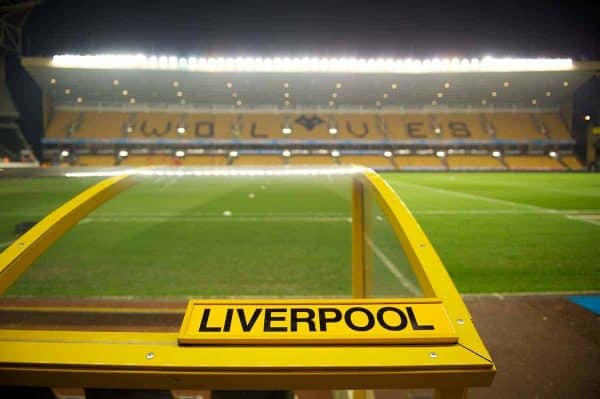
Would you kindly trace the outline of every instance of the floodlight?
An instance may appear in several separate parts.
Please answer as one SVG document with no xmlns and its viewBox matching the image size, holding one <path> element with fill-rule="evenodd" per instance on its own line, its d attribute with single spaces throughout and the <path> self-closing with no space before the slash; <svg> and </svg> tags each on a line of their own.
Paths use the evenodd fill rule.
<svg viewBox="0 0 600 399">
<path fill-rule="evenodd" d="M 65 90 L 65 94 L 67 94 L 67 95 L 71 93 L 71 89 L 67 88 Z"/>
<path fill-rule="evenodd" d="M 497 151 L 493 151 L 492 153 L 492 157 L 497 158 L 501 157 L 502 153 L 501 155 L 501 152 L 496 150 Z"/>
<path fill-rule="evenodd" d="M 185 127 L 181 126 L 177 128 L 177 133 L 182 134 L 184 134 L 186 131 Z"/>
<path fill-rule="evenodd" d="M 130 102 L 131 104 L 135 104 L 136 102 L 136 100 L 133 96 L 131 99 L 130 97 Z"/>
<path fill-rule="evenodd" d="M 389 158 L 393 157 L 392 156 L 392 152 L 388 150 L 384 151 L 384 157 Z"/>
<path fill-rule="evenodd" d="M 552 96 L 551 95 L 551 91 L 546 91 L 545 95 L 548 97 Z"/>
<path fill-rule="evenodd" d="M 441 132 L 441 128 L 437 127 L 434 129 L 434 132 L 437 134 L 441 134 L 442 130 Z"/>
<path fill-rule="evenodd" d="M 177 150 L 176 152 L 175 150 L 175 156 L 179 158 L 184 157 L 185 155 L 185 151 L 181 150 Z"/>
<path fill-rule="evenodd" d="M 115 79 L 114 79 L 112 83 L 114 87 L 115 86 L 118 86 L 119 84 L 119 80 Z"/>
<path fill-rule="evenodd" d="M 61 153 L 61 157 L 65 158 L 69 156 L 70 154 L 71 153 L 67 150 L 62 150 Z"/>
<path fill-rule="evenodd" d="M 118 155 L 120 155 L 118 156 L 123 158 L 128 156 L 129 154 L 127 150 L 120 150 L 118 154 Z"/>
<path fill-rule="evenodd" d="M 338 129 L 335 127 L 333 126 L 329 128 L 329 133 L 332 135 L 334 135 L 338 133 Z"/>
<path fill-rule="evenodd" d="M 584 120 L 586 121 L 590 121 L 591 120 L 591 116 L 588 114 L 584 116 Z"/>
<path fill-rule="evenodd" d="M 438 92 L 437 95 L 438 98 L 442 98 L 443 97 L 443 93 L 442 92 Z"/>
<path fill-rule="evenodd" d="M 492 91 L 491 94 L 492 97 L 496 97 L 497 96 L 497 92 L 496 91 Z"/>
<path fill-rule="evenodd" d="M 337 150 L 332 150 L 331 152 L 331 156 L 334 157 L 338 157 L 340 156 L 340 152 Z"/>
<path fill-rule="evenodd" d="M 124 89 L 123 91 L 122 89 L 122 94 L 123 96 L 127 96 L 128 94 L 128 90 Z"/>
<path fill-rule="evenodd" d="M 81 97 L 77 97 L 76 100 L 77 103 L 81 103 L 83 102 L 83 98 Z"/>
<path fill-rule="evenodd" d="M 281 133 L 288 135 L 292 133 L 292 129 L 289 127 L 283 127 L 281 131 L 283 132 Z"/>
<path fill-rule="evenodd" d="M 508 81 L 506 81 L 503 83 L 503 87 L 507 88 L 508 86 L 509 88 L 509 84 L 510 85 Z"/>
<path fill-rule="evenodd" d="M 437 151 L 435 154 L 437 157 L 442 158 L 446 156 L 446 153 L 443 151 Z"/>
<path fill-rule="evenodd" d="M 237 153 L 239 152 L 234 150 L 229 152 L 229 156 L 233 158 L 237 157 L 239 154 Z"/>
<path fill-rule="evenodd" d="M 564 87 L 568 87 L 569 83 L 568 81 L 564 81 L 563 84 Z"/>
<path fill-rule="evenodd" d="M 54 84 L 52 85 L 56 84 L 56 79 L 55 78 L 51 78 L 50 80 L 50 84 Z"/>
<path fill-rule="evenodd" d="M 553 158 L 556 158 L 557 156 L 557 152 L 553 151 L 550 151 L 548 155 Z"/>
<path fill-rule="evenodd" d="M 451 83 L 447 82 L 444 84 L 444 88 L 448 89 L 449 87 L 450 89 L 450 84 Z"/>
<path fill-rule="evenodd" d="M 289 150 L 285 150 L 282 152 L 282 156 L 285 157 L 289 157 L 291 156 L 291 152 Z"/>
</svg>

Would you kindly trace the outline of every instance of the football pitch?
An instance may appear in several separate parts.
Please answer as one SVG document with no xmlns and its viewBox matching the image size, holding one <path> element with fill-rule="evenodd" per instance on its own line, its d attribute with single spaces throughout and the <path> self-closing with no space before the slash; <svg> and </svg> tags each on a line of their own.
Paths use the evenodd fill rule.
<svg viewBox="0 0 600 399">
<path fill-rule="evenodd" d="M 100 207 L 77 225 L 36 261 L 5 294 L 11 296 L 56 297 L 148 297 L 162 298 L 237 296 L 349 296 L 351 289 L 351 203 L 349 177 L 317 178 L 230 179 L 182 177 L 152 177 L 144 180 Z M 385 173 L 384 177 L 407 205 L 429 237 L 461 293 L 532 292 L 600 290 L 600 176 L 595 174 L 535 173 Z M 20 222 L 36 220 L 101 178 L 42 177 L 25 179 L 0 178 L 0 251 L 15 240 L 14 226 Z M 405 295 L 396 274 L 402 272 L 415 282 L 389 228 L 383 220 L 376 230 L 376 282 L 382 295 Z M 380 212 L 376 209 L 372 212 L 381 221 Z"/>
</svg>

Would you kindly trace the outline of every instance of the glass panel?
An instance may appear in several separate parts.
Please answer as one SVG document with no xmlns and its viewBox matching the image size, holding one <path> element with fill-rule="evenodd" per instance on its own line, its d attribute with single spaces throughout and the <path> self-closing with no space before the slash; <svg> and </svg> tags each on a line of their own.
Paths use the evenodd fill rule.
<svg viewBox="0 0 600 399">
<path fill-rule="evenodd" d="M 352 297 L 351 230 L 352 174 L 328 173 L 321 174 L 240 176 L 236 172 L 224 176 L 184 173 L 180 176 L 148 175 L 139 177 L 139 182 L 90 213 L 33 263 L 0 298 L 0 328 L 18 327 L 72 329 L 177 331 L 188 298 L 275 297 Z M 365 201 L 368 230 L 367 264 L 372 272 L 373 296 L 402 297 L 421 296 L 418 285 L 390 226 L 372 195 L 365 191 Z M 47 212 L 101 178 L 47 178 L 44 184 L 50 188 L 20 205 L 21 212 Z M 36 191 L 37 179 L 17 181 L 1 181 L 5 190 L 21 188 L 7 203 L 16 202 Z M 52 311 L 35 312 L 39 306 L 52 307 Z"/>
<path fill-rule="evenodd" d="M 423 296 L 419 285 L 411 266 L 389 221 L 386 217 L 379 202 L 369 185 L 365 185 L 364 195 L 365 207 L 365 257 L 372 277 L 370 295 L 374 297 L 419 297 Z"/>
</svg>

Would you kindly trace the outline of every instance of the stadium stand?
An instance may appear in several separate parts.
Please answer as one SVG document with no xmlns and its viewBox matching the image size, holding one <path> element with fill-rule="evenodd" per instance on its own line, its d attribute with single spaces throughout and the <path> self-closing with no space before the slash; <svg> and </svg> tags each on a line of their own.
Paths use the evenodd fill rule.
<svg viewBox="0 0 600 399">
<path fill-rule="evenodd" d="M 79 155 L 77 161 L 77 165 L 82 166 L 110 166 L 115 165 L 116 161 L 115 156 L 111 155 Z"/>
<path fill-rule="evenodd" d="M 329 155 L 292 155 L 289 159 L 289 164 L 294 165 L 334 165 L 339 163 L 337 158 L 333 157 Z"/>
<path fill-rule="evenodd" d="M 574 155 L 564 155 L 560 157 L 560 161 L 566 165 L 570 170 L 575 171 L 580 171 L 584 169 L 583 165 L 578 158 Z"/>
<path fill-rule="evenodd" d="M 362 155 L 358 154 L 346 155 L 342 154 L 340 158 L 340 163 L 345 164 L 356 164 L 378 169 L 389 169 L 394 168 L 391 158 L 386 157 L 382 155 Z"/>
<path fill-rule="evenodd" d="M 261 139 L 328 140 L 388 140 L 435 139 L 488 140 L 492 138 L 515 140 L 541 140 L 549 137 L 568 140 L 570 136 L 564 123 L 558 114 L 546 113 L 535 116 L 526 113 L 468 114 L 461 113 L 453 114 L 388 114 L 381 116 L 374 114 L 342 114 L 338 115 L 304 114 L 285 115 L 281 114 L 179 114 L 160 112 L 140 112 L 136 113 L 87 111 L 82 113 L 58 109 L 50 122 L 46 132 L 46 138 L 95 138 L 100 139 L 117 138 L 140 139 L 217 139 L 221 140 L 242 139 L 246 140 Z M 495 128 L 493 136 L 486 129 L 486 122 Z M 284 128 L 290 128 L 289 133 L 284 133 Z"/>
<path fill-rule="evenodd" d="M 489 155 L 449 155 L 446 160 L 450 170 L 505 170 L 506 168 L 498 158 L 494 158 Z"/>
<path fill-rule="evenodd" d="M 232 164 L 236 166 L 251 166 L 260 165 L 264 166 L 277 165 L 284 165 L 284 158 L 280 155 L 264 155 L 246 155 L 244 154 L 234 158 L 233 162 Z"/>
<path fill-rule="evenodd" d="M 446 167 L 442 162 L 440 158 L 433 155 L 399 155 L 394 157 L 394 161 L 398 169 L 413 170 L 423 169 L 424 170 L 444 170 Z"/>
<path fill-rule="evenodd" d="M 530 155 L 526 156 L 522 155 L 506 155 L 504 159 L 510 170 L 518 171 L 519 170 L 551 170 L 558 171 L 565 170 L 565 167 L 555 158 L 543 155 Z"/>
</svg>

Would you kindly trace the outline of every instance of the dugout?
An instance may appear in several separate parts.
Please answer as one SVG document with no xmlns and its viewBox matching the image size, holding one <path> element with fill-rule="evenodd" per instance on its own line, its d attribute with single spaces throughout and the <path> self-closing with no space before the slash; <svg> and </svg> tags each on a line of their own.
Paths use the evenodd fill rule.
<svg viewBox="0 0 600 399">
<path fill-rule="evenodd" d="M 224 391 L 275 391 L 305 389 L 354 390 L 354 398 L 364 398 L 368 389 L 433 388 L 443 398 L 465 397 L 468 387 L 490 385 L 495 372 L 494 364 L 475 328 L 468 311 L 432 245 L 398 195 L 373 170 L 356 166 L 325 168 L 308 166 L 297 168 L 198 168 L 80 169 L 44 173 L 57 175 L 31 178 L 31 201 L 40 201 L 39 212 L 47 215 L 0 254 L 0 384 L 5 386 L 78 387 L 89 389 L 201 389 L 215 391 L 216 398 Z"/>
</svg>

